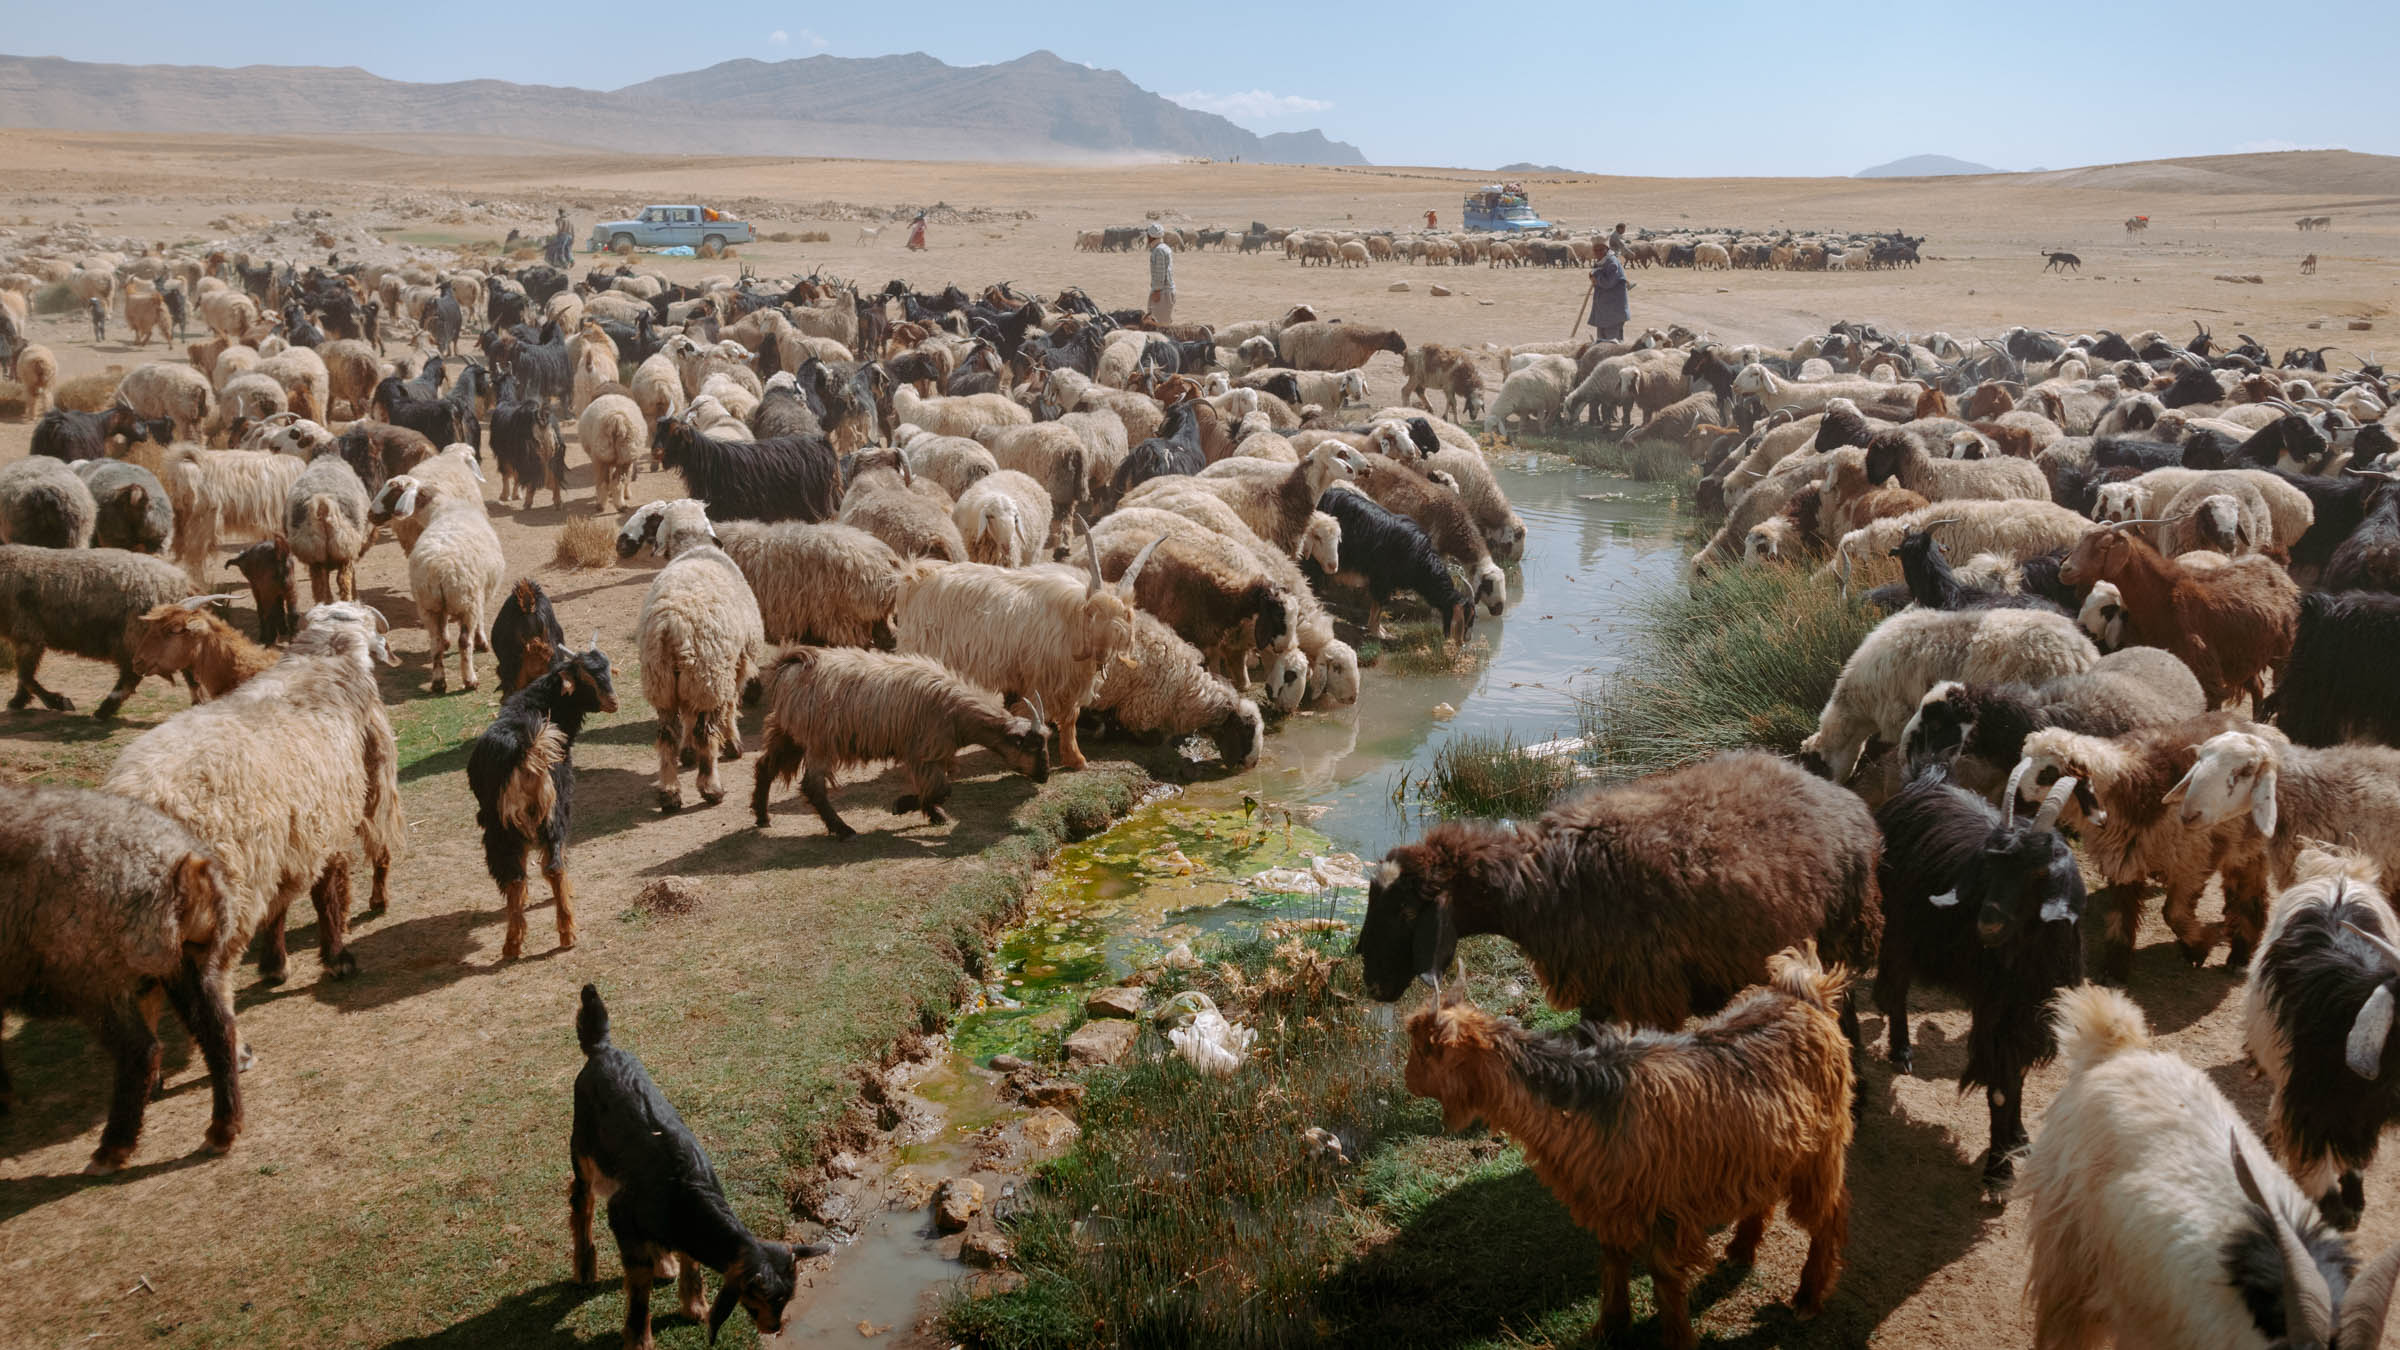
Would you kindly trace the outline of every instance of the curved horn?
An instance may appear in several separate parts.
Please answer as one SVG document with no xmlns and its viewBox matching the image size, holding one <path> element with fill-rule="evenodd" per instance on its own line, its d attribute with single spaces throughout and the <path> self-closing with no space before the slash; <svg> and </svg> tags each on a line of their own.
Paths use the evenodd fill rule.
<svg viewBox="0 0 2400 1350">
<path fill-rule="evenodd" d="M 2382 1251 L 2354 1277 L 2345 1292 L 2341 1309 L 2341 1345 L 2375 1346 L 2379 1344 L 2396 1282 L 2400 1282 L 2400 1243 Z"/>
<path fill-rule="evenodd" d="M 2032 767 L 2032 759 L 2023 757 L 2012 770 L 2005 789 L 2003 805 L 2004 815 L 2003 826 L 2013 825 L 2022 780 Z"/>
<path fill-rule="evenodd" d="M 1152 555 L 1163 542 L 1166 536 L 1162 534 L 1155 538 L 1138 553 L 1129 565 L 1118 585 L 1128 597 L 1132 594 L 1138 576 Z"/>
<path fill-rule="evenodd" d="M 1086 535 L 1088 558 L 1091 574 L 1087 588 L 1087 597 L 1097 593 L 1102 583 L 1102 567 L 1095 537 L 1087 530 Z"/>
<path fill-rule="evenodd" d="M 2383 937 L 2360 928 L 2356 925 L 2345 922 L 2343 927 L 2371 945 L 2395 972 L 2400 972 L 2400 947 Z"/>
<path fill-rule="evenodd" d="M 2245 1156 L 2238 1133 L 2232 1135 L 2232 1161 L 2238 1185 L 2250 1202 L 2266 1214 L 2286 1270 L 2283 1294 L 2287 1333 L 2298 1332 L 2292 1339 L 2320 1345 L 2331 1342 L 2333 1305 L 2327 1286 L 2311 1255 L 2283 1215 L 2265 1200 Z"/>
<path fill-rule="evenodd" d="M 2077 779 L 2072 776 L 2062 776 L 2056 782 L 2038 810 L 2033 827 L 2037 832 L 2053 828 L 2077 784 Z"/>
<path fill-rule="evenodd" d="M 237 593 L 221 593 L 189 597 L 178 602 L 178 607 L 190 611 L 197 611 L 217 603 L 229 603 L 238 598 Z"/>
<path fill-rule="evenodd" d="M 587 650 L 597 653 L 600 649 L 600 630 L 596 626 L 591 632 L 587 645 Z"/>
</svg>

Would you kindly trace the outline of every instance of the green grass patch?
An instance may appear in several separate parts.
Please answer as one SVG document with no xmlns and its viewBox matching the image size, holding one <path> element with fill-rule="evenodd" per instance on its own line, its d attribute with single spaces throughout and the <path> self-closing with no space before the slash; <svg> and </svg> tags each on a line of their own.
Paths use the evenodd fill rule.
<svg viewBox="0 0 2400 1350">
<path fill-rule="evenodd" d="M 1842 597 L 1836 580 L 1793 567 L 1746 567 L 1716 570 L 1653 594 L 1640 603 L 1632 639 L 1620 667 L 1581 702 L 1580 720 L 1590 759 L 1608 779 L 1624 779 L 1687 765 L 1728 750 L 1753 747 L 1791 754 L 1813 730 L 1843 663 L 1875 625 L 1876 615 L 1861 599 Z"/>
<path fill-rule="evenodd" d="M 1576 783 L 1578 762 L 1571 753 L 1531 753 L 1509 733 L 1463 733 L 1452 737 L 1437 750 L 1427 773 L 1403 785 L 1403 793 L 1445 815 L 1488 818 L 1536 815 L 1553 799 Z"/>
<path fill-rule="evenodd" d="M 1231 1078 L 1204 1077 L 1169 1052 L 1159 1029 L 1147 1027 L 1129 1067 L 1090 1074 L 1080 1141 L 1027 1187 L 1011 1229 L 1024 1282 L 1006 1293 L 954 1293 L 943 1314 L 953 1339 L 990 1350 L 1087 1347 L 1497 1344 L 1553 1324 L 1589 1326 L 1598 1250 L 1525 1167 L 1520 1153 L 1495 1138 L 1447 1136 L 1436 1104 L 1406 1095 L 1399 1070 L 1406 1050 L 1392 1013 L 1364 999 L 1343 932 L 1228 939 L 1206 948 L 1209 966 L 1160 980 L 1152 1005 L 1195 987 L 1259 1035 L 1248 1062 Z M 1544 1024 L 1558 1020 L 1526 999 L 1533 981 L 1513 948 L 1489 939 L 1466 944 L 1475 997 Z M 1331 1132 L 1343 1149 L 1337 1160 L 1310 1141 L 1310 1129 Z"/>
</svg>

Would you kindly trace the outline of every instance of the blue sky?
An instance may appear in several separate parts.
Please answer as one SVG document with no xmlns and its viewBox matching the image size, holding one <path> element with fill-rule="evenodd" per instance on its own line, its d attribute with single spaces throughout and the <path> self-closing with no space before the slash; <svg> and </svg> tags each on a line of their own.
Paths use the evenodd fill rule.
<svg viewBox="0 0 2400 1350">
<path fill-rule="evenodd" d="M 111 0 L 104 23 L 75 6 L 20 4 L 0 42 L 9 53 L 142 63 L 355 65 L 398 80 L 485 78 L 611 88 L 736 57 L 863 56 L 921 50 L 954 64 L 991 63 L 1043 47 L 1263 131 L 1318 127 L 1383 163 L 1486 167 L 1523 159 L 1590 171 L 1673 176 L 1840 174 L 1906 155 L 1935 151 L 2011 170 L 2250 150 L 2332 146 L 2400 154 L 2388 80 L 2400 4 L 2237 4 L 2190 0 L 2170 7 L 2039 3 L 1817 7 L 1739 2 L 1691 6 L 1483 5 L 1447 0 L 1304 5 L 1222 0 L 1194 5 L 949 3 L 943 0 L 831 7 L 723 0 L 707 5 L 628 4 L 617 0 L 500 5 L 434 0 L 329 7 L 295 0 Z"/>
</svg>

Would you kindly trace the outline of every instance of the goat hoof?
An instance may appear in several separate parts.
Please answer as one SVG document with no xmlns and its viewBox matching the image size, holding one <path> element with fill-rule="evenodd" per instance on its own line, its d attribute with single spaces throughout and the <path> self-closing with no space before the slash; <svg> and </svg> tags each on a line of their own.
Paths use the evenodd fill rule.
<svg viewBox="0 0 2400 1350">
<path fill-rule="evenodd" d="M 31 695 L 26 693 L 19 693 L 8 702 L 7 706 L 10 711 L 21 711 L 28 707 L 32 701 Z"/>
<path fill-rule="evenodd" d="M 896 815 L 907 814 L 918 809 L 918 797 L 912 794 L 907 794 L 896 799 L 892 808 L 892 813 Z"/>
<path fill-rule="evenodd" d="M 115 1147 L 103 1147 L 95 1152 L 91 1159 L 82 1170 L 83 1175 L 92 1176 L 111 1175 L 121 1170 L 129 1160 L 131 1149 Z"/>
<path fill-rule="evenodd" d="M 704 803 L 711 806 L 721 803 L 727 795 L 723 788 L 714 788 L 702 787 L 697 790 Z"/>
<path fill-rule="evenodd" d="M 682 810 L 683 800 L 680 790 L 660 789 L 657 794 L 659 809 L 665 814 L 673 814 Z"/>
<path fill-rule="evenodd" d="M 210 1154 L 221 1155 L 231 1152 L 239 1131 L 239 1123 L 211 1124 L 205 1136 L 203 1145 Z"/>
<path fill-rule="evenodd" d="M 843 825 L 829 830 L 829 837 L 839 841 L 848 841 L 857 837 L 857 829 Z"/>
<path fill-rule="evenodd" d="M 2245 970 L 2250 963 L 2255 946 L 2249 940 L 2236 938 L 2229 943 L 2226 966 L 2230 970 Z"/>
<path fill-rule="evenodd" d="M 272 987 L 279 986 L 285 982 L 289 972 L 284 968 L 269 969 L 262 967 L 259 982 L 263 985 Z"/>
<path fill-rule="evenodd" d="M 46 707 L 53 711 L 64 712 L 74 712 L 76 706 L 71 698 L 62 694 L 50 694 L 42 697 Z M 104 705 L 109 710 L 100 714 L 103 718 L 113 711 L 113 703 Z"/>
<path fill-rule="evenodd" d="M 1987 1191 L 1995 1191 L 2005 1188 L 2013 1178 L 2013 1160 L 2009 1153 L 1994 1150 L 1987 1153 L 1982 1173 L 1983 1184 Z"/>
<path fill-rule="evenodd" d="M 325 969 L 327 976 L 336 979 L 345 979 L 357 976 L 359 969 L 359 965 L 355 957 L 345 950 L 326 964 Z"/>
<path fill-rule="evenodd" d="M 1913 1051 L 1901 1050 L 1887 1055 L 1888 1061 L 1897 1075 L 1906 1076 L 1913 1076 Z"/>
</svg>

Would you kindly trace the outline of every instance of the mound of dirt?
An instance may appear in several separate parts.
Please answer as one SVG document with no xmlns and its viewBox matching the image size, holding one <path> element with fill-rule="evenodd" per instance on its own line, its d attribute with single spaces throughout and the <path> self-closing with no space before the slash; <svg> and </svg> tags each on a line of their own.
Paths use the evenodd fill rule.
<svg viewBox="0 0 2400 1350">
<path fill-rule="evenodd" d="M 2134 190 L 2164 192 L 2296 193 L 2331 196 L 2400 194 L 2400 157 L 2365 154 L 2341 150 L 2305 150 L 2146 161 L 2061 170 L 2019 176 L 2014 183 L 2034 186 Z"/>
</svg>

